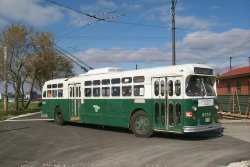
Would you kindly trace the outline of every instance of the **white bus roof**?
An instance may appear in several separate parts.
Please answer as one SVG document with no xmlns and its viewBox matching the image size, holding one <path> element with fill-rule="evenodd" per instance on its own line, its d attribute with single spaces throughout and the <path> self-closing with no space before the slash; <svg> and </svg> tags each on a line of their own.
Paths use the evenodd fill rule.
<svg viewBox="0 0 250 167">
<path fill-rule="evenodd" d="M 82 74 L 86 76 L 87 75 L 103 74 L 111 73 L 120 72 L 123 70 L 121 68 L 113 67 L 108 67 L 106 68 L 102 68 L 89 70 L 86 74 Z"/>
<path fill-rule="evenodd" d="M 58 83 L 63 82 L 76 83 L 81 82 L 81 79 L 90 79 L 89 76 L 92 79 L 99 79 L 107 77 L 107 78 L 112 77 L 136 76 L 151 76 L 155 77 L 172 76 L 181 76 L 179 75 L 185 76 L 194 74 L 194 67 L 197 67 L 203 69 L 212 69 L 210 66 L 202 64 L 183 64 L 185 65 L 165 66 L 161 67 L 149 68 L 135 70 L 131 70 L 123 71 L 122 69 L 114 67 L 103 68 L 90 70 L 90 71 L 84 74 L 81 74 L 77 76 L 70 78 L 54 79 L 46 82 L 46 84 Z M 209 76 L 214 75 L 214 71 L 213 74 L 208 74 L 211 75 Z M 99 78 L 101 74 L 102 78 Z M 201 75 L 205 75 L 207 74 L 203 74 Z"/>
<path fill-rule="evenodd" d="M 82 77 L 85 76 L 89 76 L 101 74 L 111 74 L 118 75 L 122 74 L 127 75 L 125 74 L 138 75 L 157 75 L 161 76 L 172 75 L 183 75 L 187 74 L 194 73 L 194 67 L 203 68 L 212 69 L 210 66 L 202 64 L 185 64 L 183 65 L 167 66 L 151 68 L 147 68 L 135 70 L 131 70 L 123 71 L 122 69 L 113 67 L 111 68 L 103 68 L 91 70 L 88 72 L 84 74 L 78 75 Z"/>
</svg>

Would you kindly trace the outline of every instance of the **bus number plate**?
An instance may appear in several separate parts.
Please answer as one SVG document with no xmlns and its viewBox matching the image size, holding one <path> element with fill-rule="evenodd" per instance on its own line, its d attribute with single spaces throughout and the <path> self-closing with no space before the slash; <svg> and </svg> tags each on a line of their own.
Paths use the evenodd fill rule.
<svg viewBox="0 0 250 167">
<path fill-rule="evenodd" d="M 200 107 L 213 106 L 214 104 L 214 100 L 212 99 L 199 99 L 198 102 L 198 107 Z"/>
</svg>

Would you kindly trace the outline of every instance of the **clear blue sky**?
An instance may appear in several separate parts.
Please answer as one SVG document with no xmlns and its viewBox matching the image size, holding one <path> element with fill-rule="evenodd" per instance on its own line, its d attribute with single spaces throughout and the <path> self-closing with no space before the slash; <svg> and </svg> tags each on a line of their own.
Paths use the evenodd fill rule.
<svg viewBox="0 0 250 167">
<path fill-rule="evenodd" d="M 43 31 L 49 31 L 54 34 L 57 45 L 63 48 L 95 68 L 111 66 L 115 66 L 126 69 L 134 69 L 137 63 L 139 68 L 153 67 L 167 65 L 171 65 L 172 56 L 171 43 L 172 39 L 171 32 L 171 25 L 170 0 L 80 0 L 53 0 L 54 2 L 62 4 L 64 7 L 55 4 L 45 0 L 0 0 L 0 29 L 13 23 L 21 23 L 33 26 L 37 29 Z M 229 56 L 233 57 L 232 67 L 236 68 L 249 65 L 250 49 L 250 0 L 178 0 L 176 8 L 176 54 L 177 64 L 192 63 L 203 63 L 211 65 L 215 68 L 217 73 L 221 73 L 226 72 L 229 68 Z M 100 18 L 104 18 L 112 22 L 102 22 L 74 11 L 74 9 L 83 13 L 92 14 Z M 75 73 L 80 73 L 80 68 L 75 67 Z M 72 8 L 73 10 L 67 9 L 66 7 Z"/>
</svg>

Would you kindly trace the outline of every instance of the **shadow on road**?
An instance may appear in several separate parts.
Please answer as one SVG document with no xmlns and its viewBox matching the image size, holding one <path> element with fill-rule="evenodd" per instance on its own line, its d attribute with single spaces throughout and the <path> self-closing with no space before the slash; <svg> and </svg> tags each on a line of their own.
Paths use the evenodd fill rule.
<svg viewBox="0 0 250 167">
<path fill-rule="evenodd" d="M 223 135 L 224 128 L 221 128 L 223 129 L 204 132 L 195 133 L 181 134 L 170 133 L 160 132 L 154 132 L 154 134 L 150 137 L 155 138 L 164 138 L 168 139 L 187 140 L 194 141 L 203 140 L 207 140 L 222 137 Z M 68 126 L 72 126 L 86 128 L 98 130 L 113 132 L 119 133 L 123 133 L 132 134 L 132 133 L 129 129 L 125 128 L 116 127 L 108 126 L 97 125 L 93 124 L 89 124 L 81 123 L 82 124 L 76 123 L 68 122 L 64 125 Z"/>
</svg>

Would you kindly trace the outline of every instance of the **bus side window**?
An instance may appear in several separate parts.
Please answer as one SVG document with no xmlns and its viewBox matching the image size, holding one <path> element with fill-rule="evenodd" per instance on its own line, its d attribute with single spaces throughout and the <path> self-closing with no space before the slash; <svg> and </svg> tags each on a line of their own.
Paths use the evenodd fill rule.
<svg viewBox="0 0 250 167">
<path fill-rule="evenodd" d="M 85 88 L 85 97 L 91 97 L 91 88 Z"/>
<path fill-rule="evenodd" d="M 63 97 L 63 89 L 59 89 L 58 92 L 58 97 Z"/>
<path fill-rule="evenodd" d="M 122 77 L 122 82 L 123 84 L 130 83 L 132 82 L 132 78 L 130 77 L 124 77 L 123 79 Z"/>
<path fill-rule="evenodd" d="M 169 81 L 168 82 L 168 86 L 169 96 L 173 96 L 173 81 L 171 80 Z"/>
<path fill-rule="evenodd" d="M 102 96 L 110 96 L 110 87 L 102 87 Z"/>
<path fill-rule="evenodd" d="M 87 86 L 91 86 L 92 85 L 92 81 L 85 81 L 84 85 Z"/>
<path fill-rule="evenodd" d="M 59 83 L 58 86 L 58 88 L 62 88 L 63 87 L 63 83 Z"/>
<path fill-rule="evenodd" d="M 109 85 L 110 83 L 110 79 L 103 79 L 102 81 L 102 85 Z"/>
<path fill-rule="evenodd" d="M 181 84 L 180 80 L 176 80 L 175 83 L 175 94 L 178 96 L 182 95 L 181 94 Z"/>
<path fill-rule="evenodd" d="M 52 90 L 52 97 L 57 97 L 57 90 Z"/>
<path fill-rule="evenodd" d="M 100 88 L 93 88 L 93 96 L 95 97 L 99 97 L 100 95 Z"/>
<path fill-rule="evenodd" d="M 135 85 L 134 88 L 134 96 L 144 96 L 144 85 Z"/>
<path fill-rule="evenodd" d="M 100 80 L 94 80 L 93 83 L 93 85 L 97 86 L 100 85 Z"/>
<path fill-rule="evenodd" d="M 114 84 L 120 84 L 120 78 L 113 78 L 112 80 L 111 78 L 111 83 Z"/>
<path fill-rule="evenodd" d="M 144 82 L 145 78 L 144 76 L 136 76 L 133 78 L 133 82 L 136 83 L 140 83 Z"/>
<path fill-rule="evenodd" d="M 122 89 L 122 96 L 131 96 L 132 94 L 132 87 L 130 86 L 123 86 Z"/>
<path fill-rule="evenodd" d="M 112 87 L 112 96 L 120 96 L 120 88 L 121 87 L 116 86 Z"/>
<path fill-rule="evenodd" d="M 48 90 L 47 93 L 47 97 L 52 97 L 51 90 Z"/>
</svg>

